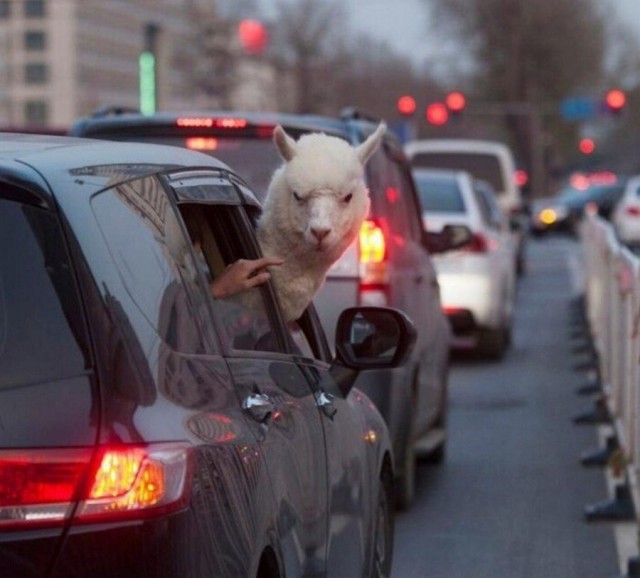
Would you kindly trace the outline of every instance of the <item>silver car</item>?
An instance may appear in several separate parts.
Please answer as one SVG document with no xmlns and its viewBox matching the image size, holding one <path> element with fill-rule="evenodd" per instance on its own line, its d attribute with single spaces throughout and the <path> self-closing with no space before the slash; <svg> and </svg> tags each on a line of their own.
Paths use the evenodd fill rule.
<svg viewBox="0 0 640 578">
<path fill-rule="evenodd" d="M 448 224 L 465 225 L 472 231 L 472 241 L 459 250 L 434 257 L 441 294 L 442 304 L 454 330 L 453 346 L 457 348 L 474 348 L 485 357 L 500 359 L 509 343 L 513 316 L 516 284 L 515 245 L 506 216 L 495 200 L 495 194 L 487 183 L 476 180 L 466 171 L 446 171 L 414 168 L 413 173 L 419 192 L 424 223 L 429 230 L 438 231 Z"/>
</svg>

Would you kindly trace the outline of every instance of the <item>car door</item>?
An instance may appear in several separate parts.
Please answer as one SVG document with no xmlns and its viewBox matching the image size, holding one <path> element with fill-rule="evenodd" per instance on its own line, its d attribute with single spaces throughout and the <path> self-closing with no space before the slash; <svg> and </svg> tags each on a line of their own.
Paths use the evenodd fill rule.
<svg viewBox="0 0 640 578">
<path fill-rule="evenodd" d="M 191 465 L 184 511 L 141 526 L 127 521 L 109 549 L 101 548 L 84 532 L 71 532 L 58 557 L 57 576 L 72 576 L 77 569 L 78 551 L 91 553 L 96 576 L 146 575 L 181 576 L 255 576 L 261 551 L 269 541 L 274 515 L 274 501 L 271 482 L 253 422 L 247 418 L 210 318 L 209 303 L 197 260 L 168 185 L 183 178 L 153 175 L 121 181 L 119 166 L 95 168 L 116 180 L 73 214 L 75 231 L 92 274 L 82 276 L 87 310 L 92 312 L 91 325 L 100 377 L 100 442 L 106 444 L 141 444 L 145 447 L 170 442 L 186 445 Z M 216 182 L 215 171 L 200 171 L 200 188 Z M 222 186 L 216 198 L 220 204 L 238 199 Z"/>
<path fill-rule="evenodd" d="M 250 425 L 268 470 L 275 502 L 274 524 L 277 546 L 288 577 L 324 574 L 327 536 L 327 462 L 322 417 L 305 371 L 290 352 L 287 336 L 281 324 L 273 291 L 267 284 L 226 299 L 209 299 L 212 318 L 247 421 Z M 246 212 L 236 203 L 224 203 L 203 192 L 202 184 L 191 183 L 186 179 L 173 185 L 180 200 L 180 210 L 193 241 L 198 240 L 200 256 L 198 260 L 203 273 L 213 281 L 227 265 L 239 259 L 257 257 L 257 248 Z M 216 189 L 227 188 L 227 199 L 240 198 L 228 181 L 217 183 Z"/>
<path fill-rule="evenodd" d="M 448 348 L 448 328 L 441 309 L 437 276 L 428 252 L 422 242 L 422 219 L 416 192 L 411 178 L 409 165 L 399 150 L 389 147 L 385 151 L 385 167 L 386 183 L 384 187 L 386 208 L 393 234 L 396 238 L 398 274 L 393 290 L 402 303 L 392 303 L 408 313 L 418 328 L 419 336 L 416 346 L 418 371 L 408 379 L 416 379 L 414 395 L 412 402 L 414 410 L 414 436 L 420 439 L 427 431 L 429 426 L 441 412 L 444 402 L 446 371 L 446 360 Z"/>
<path fill-rule="evenodd" d="M 310 306 L 297 322 L 288 324 L 287 329 L 298 352 L 298 360 L 309 381 L 321 411 L 327 448 L 328 484 L 328 506 L 329 512 L 327 552 L 327 576 L 364 576 L 372 557 L 374 522 L 374 499 L 380 475 L 375 446 L 386 428 L 381 417 L 368 398 L 356 390 L 345 398 L 330 371 L 330 350 L 314 307 Z M 366 415 L 375 416 L 370 420 L 366 420 Z"/>
<path fill-rule="evenodd" d="M 491 277 L 497 281 L 497 285 L 500 291 L 496 296 L 495 302 L 499 305 L 502 311 L 502 322 L 507 326 L 512 315 L 517 261 L 516 257 L 517 249 L 506 216 L 496 200 L 491 188 L 482 183 L 475 182 L 473 192 L 479 210 L 481 225 L 483 229 L 483 233 L 487 238 L 491 249 L 487 254 L 491 271 Z"/>
<path fill-rule="evenodd" d="M 297 321 L 286 323 L 281 320 L 289 350 L 306 377 L 320 412 L 325 437 L 328 490 L 327 503 L 328 517 L 326 557 L 326 576 L 365 576 L 373 557 L 373 540 L 380 469 L 379 458 L 380 440 L 387 436 L 386 425 L 371 400 L 357 390 L 345 397 L 330 370 L 333 355 L 317 311 L 312 303 Z M 254 227 L 257 213 L 248 213 Z M 244 191 L 244 184 L 236 180 L 236 186 Z"/>
</svg>

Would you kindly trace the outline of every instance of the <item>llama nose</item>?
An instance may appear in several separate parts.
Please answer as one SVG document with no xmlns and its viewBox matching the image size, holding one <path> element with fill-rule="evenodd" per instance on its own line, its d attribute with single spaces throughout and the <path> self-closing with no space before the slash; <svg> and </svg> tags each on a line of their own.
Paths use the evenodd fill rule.
<svg viewBox="0 0 640 578">
<path fill-rule="evenodd" d="M 311 232 L 316 239 L 320 242 L 326 237 L 328 236 L 332 229 L 328 228 L 316 228 L 312 227 Z"/>
</svg>

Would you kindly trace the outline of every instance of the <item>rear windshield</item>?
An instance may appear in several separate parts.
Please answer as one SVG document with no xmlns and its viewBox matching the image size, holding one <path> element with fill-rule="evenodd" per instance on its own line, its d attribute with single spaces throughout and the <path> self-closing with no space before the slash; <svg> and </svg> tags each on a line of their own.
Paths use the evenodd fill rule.
<svg viewBox="0 0 640 578">
<path fill-rule="evenodd" d="M 475 153 L 451 152 L 419 152 L 412 159 L 412 165 L 416 167 L 427 168 L 433 168 L 449 170 L 465 170 L 471 173 L 475 178 L 489 182 L 499 195 L 508 189 L 504 182 L 500 164 L 497 156 L 491 154 Z"/>
<path fill-rule="evenodd" d="M 100 138 L 115 140 L 146 142 L 176 146 L 196 150 L 210 155 L 224 162 L 248 183 L 259 200 L 263 201 L 273 172 L 281 165 L 282 161 L 271 139 L 252 136 L 234 137 L 208 135 L 204 136 L 166 136 L 158 135 L 148 136 L 137 134 L 133 137 L 119 134 L 112 135 L 100 133 Z"/>
<path fill-rule="evenodd" d="M 82 344 L 86 343 L 75 284 L 66 254 L 64 240 L 56 217 L 48 211 L 0 198 L 0 389 L 57 380 L 81 374 L 87 366 Z"/>
<path fill-rule="evenodd" d="M 419 194 L 420 204 L 423 211 L 432 212 L 448 212 L 463 213 L 465 209 L 463 198 L 455 176 L 436 175 L 418 171 L 414 171 L 414 178 Z"/>
</svg>

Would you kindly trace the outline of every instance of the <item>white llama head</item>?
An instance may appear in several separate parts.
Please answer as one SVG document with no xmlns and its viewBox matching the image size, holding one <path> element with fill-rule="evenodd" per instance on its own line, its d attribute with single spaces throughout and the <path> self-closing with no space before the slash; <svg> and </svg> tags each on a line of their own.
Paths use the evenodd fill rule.
<svg viewBox="0 0 640 578">
<path fill-rule="evenodd" d="M 370 202 L 364 178 L 364 166 L 379 145 L 386 129 L 385 123 L 380 123 L 377 129 L 362 143 L 355 147 L 343 139 L 321 133 L 306 134 L 296 141 L 278 125 L 274 132 L 274 142 L 285 163 L 275 172 L 264 205 L 264 217 L 269 220 L 271 231 L 277 231 L 279 238 L 278 245 L 289 247 L 293 254 L 304 254 L 321 261 L 335 261 L 357 236 L 361 223 L 368 213 Z"/>
</svg>

